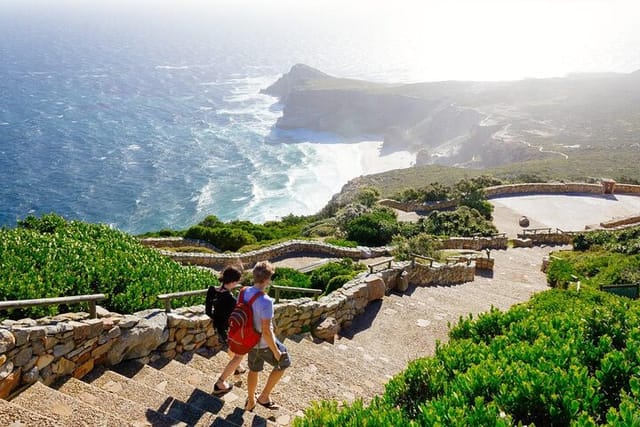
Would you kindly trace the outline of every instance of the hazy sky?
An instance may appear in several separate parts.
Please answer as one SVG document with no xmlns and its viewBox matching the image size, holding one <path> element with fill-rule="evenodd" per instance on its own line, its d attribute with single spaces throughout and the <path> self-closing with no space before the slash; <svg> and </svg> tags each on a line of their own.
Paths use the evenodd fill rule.
<svg viewBox="0 0 640 427">
<path fill-rule="evenodd" d="M 292 47 L 290 63 L 305 62 L 321 68 L 338 55 L 346 55 L 340 62 L 387 63 L 405 80 L 444 80 L 448 79 L 489 80 L 558 76 L 573 72 L 629 72 L 640 68 L 640 0 L 387 0 L 31 0 L 0 0 L 0 15 L 14 8 L 20 9 L 24 18 L 41 12 L 43 19 L 55 19 L 66 10 L 82 21 L 82 13 L 93 13 L 96 18 L 118 22 L 129 20 L 142 29 L 151 28 L 171 34 L 177 28 L 223 31 L 229 39 L 265 42 L 265 52 L 277 45 L 275 39 L 289 40 Z M 296 48 L 305 55 L 296 55 Z M 360 73 L 354 69 L 352 78 Z"/>
</svg>

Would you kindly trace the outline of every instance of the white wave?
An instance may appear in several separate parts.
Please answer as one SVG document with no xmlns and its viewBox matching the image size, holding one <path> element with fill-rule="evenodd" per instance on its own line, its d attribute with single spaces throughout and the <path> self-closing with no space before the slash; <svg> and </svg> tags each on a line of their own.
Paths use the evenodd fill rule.
<svg viewBox="0 0 640 427">
<path fill-rule="evenodd" d="M 272 170 L 279 165 L 269 165 L 259 159 L 253 160 L 256 171 L 250 178 L 252 183 L 252 198 L 242 213 L 241 217 L 260 222 L 280 218 L 288 214 L 303 215 L 316 213 L 324 207 L 333 194 L 337 193 L 347 181 L 361 175 L 381 172 L 393 169 L 405 168 L 415 164 L 415 155 L 408 152 L 397 152 L 384 156 L 380 155 L 382 141 L 366 141 L 358 143 L 345 143 L 323 144 L 307 142 L 293 145 L 284 144 L 269 147 L 279 152 L 275 155 L 287 172 L 287 179 L 274 187 L 275 182 L 271 179 L 278 170 Z M 287 159 L 293 157 L 285 150 L 298 150 L 297 154 L 303 156 L 301 161 L 287 164 Z"/>
<path fill-rule="evenodd" d="M 185 65 L 181 66 L 169 65 L 157 65 L 153 68 L 157 69 L 176 70 L 185 70 L 190 68 L 190 67 Z"/>
</svg>

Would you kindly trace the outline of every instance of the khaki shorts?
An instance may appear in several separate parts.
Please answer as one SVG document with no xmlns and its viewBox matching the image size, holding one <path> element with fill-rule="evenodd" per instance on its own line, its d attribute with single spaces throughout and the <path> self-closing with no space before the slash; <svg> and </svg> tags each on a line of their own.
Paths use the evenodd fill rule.
<svg viewBox="0 0 640 427">
<path fill-rule="evenodd" d="M 288 352 L 285 346 L 278 340 L 275 341 L 278 348 L 283 354 L 279 361 L 275 359 L 274 355 L 270 348 L 253 348 L 248 355 L 248 367 L 251 372 L 261 372 L 264 368 L 264 361 L 274 367 L 274 370 L 283 370 L 287 368 L 291 365 L 291 360 Z"/>
</svg>

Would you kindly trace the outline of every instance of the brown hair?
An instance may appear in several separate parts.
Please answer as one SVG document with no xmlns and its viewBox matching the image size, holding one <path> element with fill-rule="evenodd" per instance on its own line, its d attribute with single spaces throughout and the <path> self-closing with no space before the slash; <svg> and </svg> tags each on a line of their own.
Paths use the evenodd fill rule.
<svg viewBox="0 0 640 427">
<path fill-rule="evenodd" d="M 229 283 L 240 281 L 242 275 L 242 271 L 238 267 L 234 266 L 225 267 L 220 276 L 220 281 L 222 285 Z"/>
<path fill-rule="evenodd" d="M 268 261 L 261 261 L 256 264 L 253 269 L 253 277 L 254 283 L 261 284 L 269 280 L 274 273 L 275 270 L 272 264 Z"/>
</svg>

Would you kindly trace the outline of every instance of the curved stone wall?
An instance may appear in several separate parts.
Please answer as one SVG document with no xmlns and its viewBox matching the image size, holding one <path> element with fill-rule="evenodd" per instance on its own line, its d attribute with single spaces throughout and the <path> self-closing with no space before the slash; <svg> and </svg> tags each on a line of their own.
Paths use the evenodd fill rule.
<svg viewBox="0 0 640 427">
<path fill-rule="evenodd" d="M 315 254 L 338 258 L 364 259 L 389 255 L 390 249 L 386 247 L 374 248 L 363 247 L 351 248 L 337 246 L 315 241 L 297 240 L 291 240 L 280 244 L 245 253 L 219 253 L 215 254 L 203 253 L 179 253 L 168 251 L 162 251 L 163 254 L 182 264 L 203 266 L 218 269 L 231 264 L 242 264 L 247 269 L 260 261 L 277 259 L 293 254 Z"/>
<path fill-rule="evenodd" d="M 484 190 L 488 199 L 504 196 L 510 196 L 522 194 L 565 194 L 569 193 L 592 194 L 603 194 L 603 188 L 601 184 L 576 183 L 524 183 L 520 184 L 513 184 L 488 187 Z M 380 204 L 396 209 L 406 211 L 418 211 L 429 212 L 435 210 L 443 210 L 453 208 L 458 204 L 456 200 L 432 203 L 402 202 L 390 199 L 384 199 L 379 201 Z M 640 195 L 640 185 L 622 184 L 615 184 L 615 194 L 627 194 Z"/>
</svg>

